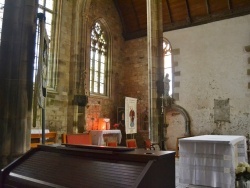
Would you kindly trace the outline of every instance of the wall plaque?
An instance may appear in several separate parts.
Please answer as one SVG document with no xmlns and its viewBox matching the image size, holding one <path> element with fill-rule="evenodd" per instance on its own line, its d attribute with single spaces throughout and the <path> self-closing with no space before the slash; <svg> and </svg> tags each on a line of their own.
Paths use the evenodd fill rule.
<svg viewBox="0 0 250 188">
<path fill-rule="evenodd" d="M 223 100 L 214 99 L 214 122 L 220 122 L 222 121 L 226 122 L 230 122 L 230 112 L 229 99 Z"/>
</svg>

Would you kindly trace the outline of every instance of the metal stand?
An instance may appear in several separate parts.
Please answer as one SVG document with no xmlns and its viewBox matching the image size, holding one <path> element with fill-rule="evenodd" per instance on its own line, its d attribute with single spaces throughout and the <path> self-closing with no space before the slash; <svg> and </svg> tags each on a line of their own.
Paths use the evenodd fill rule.
<svg viewBox="0 0 250 188">
<path fill-rule="evenodd" d="M 168 126 L 165 121 L 165 114 L 166 116 L 165 112 L 164 101 L 164 97 L 162 94 L 161 99 L 162 100 L 161 103 L 162 101 L 161 106 L 161 120 L 159 126 L 159 145 L 161 150 L 167 150 L 166 145 L 166 136 L 167 126 Z"/>
</svg>

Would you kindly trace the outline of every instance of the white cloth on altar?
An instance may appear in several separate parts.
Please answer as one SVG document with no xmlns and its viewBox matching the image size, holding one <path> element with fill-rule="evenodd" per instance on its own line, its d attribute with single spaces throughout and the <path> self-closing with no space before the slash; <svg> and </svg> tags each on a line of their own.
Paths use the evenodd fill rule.
<svg viewBox="0 0 250 188">
<path fill-rule="evenodd" d="M 118 129 L 116 130 L 90 130 L 91 140 L 92 138 L 92 144 L 95 145 L 102 146 L 100 145 L 105 145 L 103 137 L 104 134 L 117 134 L 117 142 L 120 143 L 121 141 L 122 135 L 120 130 Z"/>
<path fill-rule="evenodd" d="M 214 187 L 226 187 L 233 188 L 235 184 L 235 169 L 238 163 L 247 161 L 246 144 L 246 138 L 243 136 L 219 135 L 204 135 L 202 136 L 197 136 L 193 137 L 183 138 L 179 140 L 179 150 L 180 154 L 179 163 L 180 169 L 179 173 L 180 180 L 179 178 L 180 183 L 198 185 Z"/>
<path fill-rule="evenodd" d="M 42 134 L 42 129 L 31 129 L 31 134 Z M 45 129 L 45 133 L 49 133 L 50 132 L 49 129 Z"/>
</svg>

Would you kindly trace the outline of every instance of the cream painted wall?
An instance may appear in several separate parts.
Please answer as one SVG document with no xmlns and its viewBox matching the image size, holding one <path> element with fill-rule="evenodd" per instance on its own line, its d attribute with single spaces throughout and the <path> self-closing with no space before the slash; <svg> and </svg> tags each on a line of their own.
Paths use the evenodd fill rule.
<svg viewBox="0 0 250 188">
<path fill-rule="evenodd" d="M 176 101 L 176 104 L 180 105 L 186 109 L 190 116 L 191 120 L 191 135 L 211 134 L 213 132 L 217 134 L 244 135 L 250 132 L 250 89 L 248 89 L 248 82 L 250 82 L 250 77 L 247 73 L 247 69 L 250 69 L 250 65 L 248 61 L 250 53 L 245 51 L 244 47 L 250 45 L 250 15 L 244 16 L 220 21 L 194 27 L 164 33 L 164 36 L 171 42 L 173 49 L 180 49 L 180 54 L 174 57 L 174 61 L 179 63 L 174 71 L 180 71 L 180 76 L 175 77 L 175 81 L 180 81 L 180 87 L 175 88 L 175 92 L 179 94 L 179 101 Z M 229 98 L 230 108 L 230 123 L 226 122 L 214 123 L 214 99 L 219 99 L 224 100 Z"/>
</svg>

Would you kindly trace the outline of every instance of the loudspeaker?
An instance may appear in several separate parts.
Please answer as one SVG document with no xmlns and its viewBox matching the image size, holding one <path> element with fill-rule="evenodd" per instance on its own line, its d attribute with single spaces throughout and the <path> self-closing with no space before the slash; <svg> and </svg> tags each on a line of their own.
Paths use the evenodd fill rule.
<svg viewBox="0 0 250 188">
<path fill-rule="evenodd" d="M 85 95 L 75 95 L 74 98 L 74 103 L 78 105 L 79 106 L 86 106 L 88 102 L 88 97 Z"/>
</svg>

